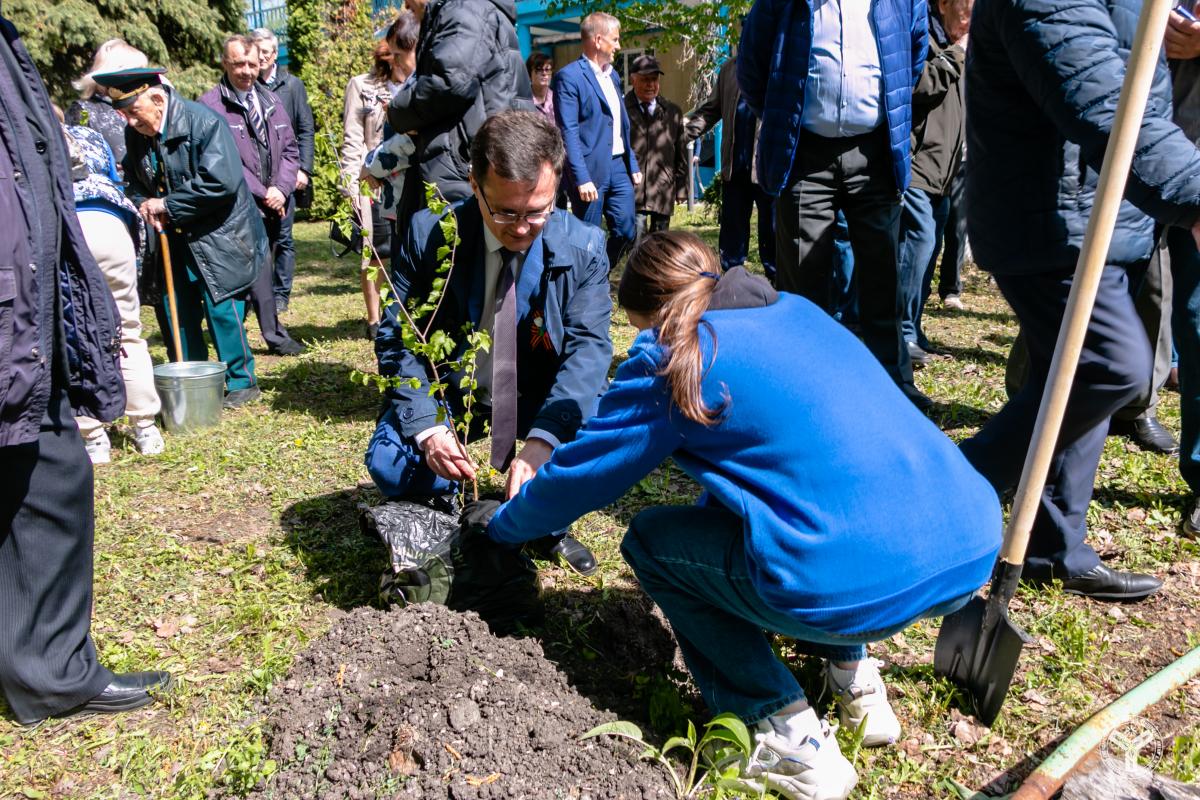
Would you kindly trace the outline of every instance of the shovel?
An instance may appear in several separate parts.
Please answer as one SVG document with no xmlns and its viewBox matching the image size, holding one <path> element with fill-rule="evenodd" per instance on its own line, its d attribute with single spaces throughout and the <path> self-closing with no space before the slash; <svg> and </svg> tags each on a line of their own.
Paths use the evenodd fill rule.
<svg viewBox="0 0 1200 800">
<path fill-rule="evenodd" d="M 165 286 L 167 295 L 169 318 L 174 354 L 174 361 L 178 362 L 183 360 L 177 310 L 177 305 L 173 277 L 173 271 L 168 241 L 166 232 L 159 228 L 158 233 L 159 241 L 163 259 Z"/>
<path fill-rule="evenodd" d="M 1124 191 L 1172 0 L 1148 0 L 1143 4 L 1112 129 L 1106 149 L 1095 200 L 1074 277 L 1048 378 L 997 566 L 986 599 L 977 595 L 966 606 L 944 619 L 935 648 L 934 673 L 948 678 L 965 690 L 978 720 L 989 727 L 997 718 L 1009 688 L 1024 644 L 1031 639 L 1008 615 L 1008 605 L 1016 590 L 1033 524 L 1052 459 Z"/>
</svg>

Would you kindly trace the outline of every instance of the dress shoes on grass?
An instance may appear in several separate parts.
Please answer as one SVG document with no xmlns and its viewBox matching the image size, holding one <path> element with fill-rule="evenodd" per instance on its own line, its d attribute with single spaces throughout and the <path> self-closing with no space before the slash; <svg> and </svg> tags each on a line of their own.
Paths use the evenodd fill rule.
<svg viewBox="0 0 1200 800">
<path fill-rule="evenodd" d="M 1162 586 L 1162 581 L 1151 575 L 1135 572 L 1114 570 L 1101 564 L 1082 574 L 1061 579 L 1062 588 L 1064 592 L 1104 602 L 1135 602 L 1145 599 L 1158 592 Z M 1050 583 L 1050 579 L 1037 575 L 1022 576 L 1026 582 L 1036 585 L 1045 585 Z"/>
<path fill-rule="evenodd" d="M 1131 441 L 1144 451 L 1176 456 L 1179 451 L 1179 442 L 1154 416 L 1130 420 L 1110 420 L 1109 434 L 1123 436 Z"/>
<path fill-rule="evenodd" d="M 573 571 L 588 578 L 597 571 L 598 565 L 594 556 L 590 550 L 572 536 L 567 535 L 560 537 L 544 537 L 535 541 L 530 544 L 530 550 L 534 555 L 552 561 L 562 561 Z"/>
</svg>

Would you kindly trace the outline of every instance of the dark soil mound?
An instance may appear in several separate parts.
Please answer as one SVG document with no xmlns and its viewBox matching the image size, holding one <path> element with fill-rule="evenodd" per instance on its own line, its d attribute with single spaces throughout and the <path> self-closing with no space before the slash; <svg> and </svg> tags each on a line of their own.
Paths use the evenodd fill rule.
<svg viewBox="0 0 1200 800">
<path fill-rule="evenodd" d="M 533 639 L 496 638 L 474 613 L 458 614 L 438 605 L 424 604 L 385 612 L 364 608 L 348 613 L 298 657 L 287 679 L 271 689 L 266 712 L 271 757 L 280 766 L 277 774 L 253 795 L 258 798 L 578 798 L 639 800 L 672 796 L 666 776 L 651 764 L 638 760 L 635 747 L 603 737 L 580 742 L 579 735 L 614 716 L 597 710 L 571 687 Z"/>
</svg>

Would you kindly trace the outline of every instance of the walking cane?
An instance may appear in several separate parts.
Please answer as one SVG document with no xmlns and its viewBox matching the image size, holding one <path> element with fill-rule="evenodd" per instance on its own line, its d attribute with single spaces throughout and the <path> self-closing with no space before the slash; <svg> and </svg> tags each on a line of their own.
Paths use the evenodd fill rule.
<svg viewBox="0 0 1200 800">
<path fill-rule="evenodd" d="M 170 327 L 175 356 L 174 361 L 178 362 L 183 360 L 177 312 L 177 306 L 173 278 L 173 271 L 168 242 L 166 232 L 159 228 L 158 233 L 163 262 L 168 305 Z"/>
<path fill-rule="evenodd" d="M 1045 390 L 997 565 L 986 601 L 977 595 L 964 608 L 945 618 L 935 647 L 934 671 L 964 688 L 980 721 L 990 726 L 999 713 L 1012 680 L 1023 644 L 1029 641 L 1028 635 L 1008 617 L 1008 605 L 1018 584 L 1033 523 L 1060 432 L 1069 395 L 1106 260 L 1158 58 L 1172 0 L 1147 0 L 1143 5 L 1099 179 L 1096 197 L 1077 265 Z"/>
</svg>

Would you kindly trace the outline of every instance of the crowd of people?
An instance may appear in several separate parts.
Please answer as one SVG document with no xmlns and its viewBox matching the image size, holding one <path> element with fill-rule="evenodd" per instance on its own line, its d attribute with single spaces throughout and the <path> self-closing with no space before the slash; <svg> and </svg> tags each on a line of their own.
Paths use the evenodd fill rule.
<svg viewBox="0 0 1200 800">
<path fill-rule="evenodd" d="M 670 622 L 697 687 L 712 712 L 732 711 L 757 726 L 756 748 L 741 767 L 745 786 L 794 798 L 846 798 L 858 778 L 764 631 L 792 636 L 800 650 L 823 659 L 824 681 L 843 724 L 861 729 L 865 746 L 895 744 L 901 729 L 867 645 L 922 619 L 955 612 L 989 579 L 999 547 L 1002 497 L 1017 483 L 1045 385 L 1137 21 L 1138 0 L 963 0 L 814 3 L 756 0 L 707 99 L 688 112 L 661 95 L 663 65 L 652 53 L 630 61 L 627 92 L 613 60 L 621 45 L 618 19 L 597 11 L 580 22 L 581 56 L 557 70 L 546 52 L 521 57 L 513 0 L 409 0 L 373 49 L 373 68 L 346 84 L 339 182 L 365 242 L 359 267 L 367 333 L 389 386 L 364 461 L 383 497 L 419 501 L 451 496 L 480 473 L 463 439 L 490 435 L 490 466 L 503 476 L 503 497 L 466 503 L 462 522 L 478 535 L 561 561 L 584 576 L 599 568 L 591 550 L 567 531 L 580 515 L 609 504 L 670 455 L 704 490 L 696 506 L 647 509 L 633 519 L 620 552 Z M 167 672 L 113 674 L 98 663 L 91 639 L 92 466 L 111 457 L 105 424 L 126 415 L 142 455 L 162 452 L 149 353 L 141 334 L 139 296 L 153 302 L 171 359 L 207 360 L 207 335 L 226 369 L 226 407 L 252 404 L 260 394 L 244 319 L 252 309 L 269 352 L 288 357 L 305 351 L 284 326 L 295 274 L 294 212 L 311 199 L 315 125 L 302 81 L 276 65 L 278 41 L 267 29 L 225 39 L 220 82 L 193 102 L 126 42 L 105 42 L 59 121 L 15 30 L 5 21 L 0 96 L 0 208 L 28 223 L 0 234 L 0 454 L 8 480 L 0 498 L 0 684 L 18 721 L 137 709 L 171 684 Z M 1025 579 L 1099 601 L 1139 601 L 1162 588 L 1158 577 L 1105 566 L 1087 541 L 1086 516 L 1109 426 L 1153 451 L 1179 454 L 1183 479 L 1200 491 L 1200 100 L 1200 22 L 1173 12 L 1152 93 L 1067 414 L 1030 543 Z M 935 275 L 944 307 L 963 310 L 961 272 L 968 234 L 977 265 L 991 275 L 1022 326 L 1010 363 L 1010 401 L 959 447 L 924 414 L 935 405 L 915 384 L 912 371 L 939 353 L 921 326 Z M 722 125 L 719 253 L 669 223 L 689 178 L 689 142 Z M 473 376 L 449 375 L 444 399 L 431 393 L 431 366 L 414 351 L 400 303 L 442 292 L 430 328 L 454 340 L 468 329 L 487 331 L 492 345 L 475 355 Z M 616 298 L 640 333 L 611 380 L 612 269 L 624 264 Z M 1183 445 L 1156 421 L 1157 393 L 1177 366 Z M 762 278 L 745 269 L 755 208 Z M 454 215 L 459 242 L 445 277 L 446 214 Z M 1200 502 L 1191 501 L 1180 530 L 1200 535 Z M 444 212 L 425 207 L 428 183 L 450 204 Z M 466 438 L 454 425 L 472 407 Z"/>
</svg>

